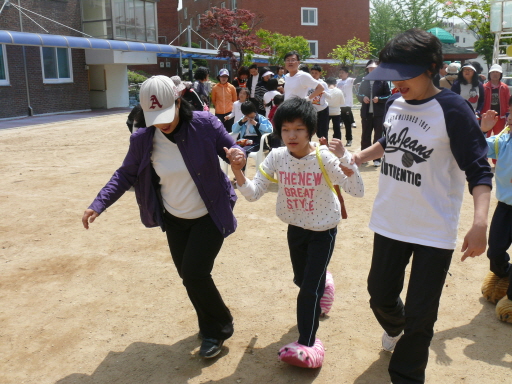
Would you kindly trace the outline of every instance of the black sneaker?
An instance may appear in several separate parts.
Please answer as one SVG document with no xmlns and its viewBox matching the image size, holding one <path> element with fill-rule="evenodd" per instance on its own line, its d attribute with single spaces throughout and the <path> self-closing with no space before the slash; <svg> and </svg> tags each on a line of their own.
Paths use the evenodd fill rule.
<svg viewBox="0 0 512 384">
<path fill-rule="evenodd" d="M 220 340 L 211 338 L 208 338 L 204 337 L 200 348 L 199 354 L 201 357 L 208 358 L 212 358 L 218 355 L 221 351 L 224 340 Z"/>
<path fill-rule="evenodd" d="M 345 146 L 348 147 L 350 147 L 352 144 L 352 140 L 348 140 Z"/>
</svg>

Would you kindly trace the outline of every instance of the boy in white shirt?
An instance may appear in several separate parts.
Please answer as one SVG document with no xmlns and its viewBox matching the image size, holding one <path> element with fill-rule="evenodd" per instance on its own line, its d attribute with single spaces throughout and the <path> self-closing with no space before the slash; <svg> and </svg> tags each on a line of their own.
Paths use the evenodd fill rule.
<svg viewBox="0 0 512 384">
<path fill-rule="evenodd" d="M 353 87 L 355 79 L 349 76 L 349 71 L 348 67 L 341 67 L 339 73 L 339 78 L 337 82 L 337 87 L 342 90 L 345 100 L 344 104 L 341 108 L 341 119 L 343 122 L 345 129 L 345 133 L 347 142 L 346 145 L 347 147 L 352 145 L 352 128 L 355 127 L 354 119 L 353 114 L 351 109 L 353 105 Z"/>
<path fill-rule="evenodd" d="M 345 99 L 343 93 L 340 89 L 336 87 L 336 80 L 334 77 L 330 77 L 325 80 L 328 86 L 329 100 L 329 122 L 332 120 L 334 135 L 333 133 L 333 138 L 340 139 L 341 141 L 341 112 L 340 110 L 341 106 L 345 104 Z"/>
<path fill-rule="evenodd" d="M 311 101 L 317 96 L 324 92 L 324 87 L 308 73 L 299 70 L 300 60 L 300 55 L 295 51 L 291 51 L 286 54 L 284 59 L 285 61 L 286 68 L 289 72 L 285 77 L 286 79 L 284 89 L 285 101 L 294 96 L 302 98 L 307 98 Z M 309 96 L 308 94 L 308 89 L 315 89 Z"/>
</svg>

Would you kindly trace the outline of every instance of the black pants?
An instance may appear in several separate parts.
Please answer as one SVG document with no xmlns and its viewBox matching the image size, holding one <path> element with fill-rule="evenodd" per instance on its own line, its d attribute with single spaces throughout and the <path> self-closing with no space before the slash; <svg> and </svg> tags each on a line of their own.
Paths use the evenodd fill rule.
<svg viewBox="0 0 512 384">
<path fill-rule="evenodd" d="M 316 133 L 318 138 L 324 137 L 328 140 L 329 118 L 329 108 L 327 107 L 321 111 L 317 112 L 317 131 Z"/>
<path fill-rule="evenodd" d="M 354 120 L 352 112 L 351 107 L 341 107 L 341 119 L 343 123 L 345 130 L 345 138 L 348 142 L 348 140 L 353 140 L 352 131 L 352 124 Z"/>
<path fill-rule="evenodd" d="M 450 264 L 453 251 L 398 241 L 380 235 L 375 233 L 372 263 L 368 279 L 368 290 L 370 294 L 370 304 L 375 316 L 385 331 L 391 336 L 397 336 L 403 331 L 405 332 L 395 347 L 389 366 L 389 373 L 393 384 L 401 384 L 424 383 L 430 343 L 434 332 L 433 328 L 436 321 L 440 298 Z M 413 258 L 405 305 L 401 301 L 400 294 L 403 288 L 406 267 L 413 254 Z"/>
<path fill-rule="evenodd" d="M 336 138 L 341 140 L 341 116 L 339 115 L 332 115 L 334 116 L 329 116 L 329 123 L 332 119 L 333 129 L 333 138 Z"/>
<path fill-rule="evenodd" d="M 259 151 L 260 147 L 261 136 L 245 136 L 244 138 L 248 139 L 253 141 L 253 144 L 246 146 L 242 148 L 246 154 L 246 158 L 248 157 L 250 153 L 257 152 Z M 245 171 L 247 164 L 247 162 L 242 169 L 242 171 Z"/>
<path fill-rule="evenodd" d="M 362 124 L 361 149 L 362 150 L 366 149 L 372 145 L 372 131 L 373 133 L 373 144 L 377 142 L 382 136 L 383 124 L 383 116 L 374 116 L 370 113 L 365 116 L 361 116 Z"/>
<path fill-rule="evenodd" d="M 220 294 L 216 287 L 211 275 L 215 259 L 220 250 L 224 240 L 222 235 L 211 218 L 209 214 L 196 219 L 182 219 L 165 212 L 164 217 L 167 237 L 171 254 L 176 267 L 198 316 L 199 329 L 204 336 L 224 340 L 232 336 L 233 332 L 233 319 L 229 310 L 224 303 Z"/>
<path fill-rule="evenodd" d="M 324 292 L 327 267 L 329 263 L 334 248 L 337 231 L 337 227 L 324 231 L 313 231 L 290 225 L 289 224 L 287 234 L 290 254 L 294 275 L 294 282 L 300 289 L 297 299 L 297 321 L 299 333 L 298 343 L 308 346 L 313 346 L 314 344 L 319 324 L 319 317 L 321 313 L 320 304 L 320 300 Z"/>
<path fill-rule="evenodd" d="M 234 122 L 234 119 L 224 120 L 224 117 L 230 114 L 231 112 L 224 114 L 217 114 L 216 112 L 215 116 L 221 121 L 225 128 L 226 128 L 227 132 L 231 133 L 232 129 L 232 126 Z"/>
<path fill-rule="evenodd" d="M 512 300 L 512 268 L 509 262 L 510 258 L 507 252 L 512 243 L 512 206 L 502 202 L 498 202 L 491 223 L 489 234 L 487 257 L 490 259 L 490 270 L 499 277 L 509 277 L 509 286 L 507 291 L 507 295 L 510 300 Z"/>
</svg>

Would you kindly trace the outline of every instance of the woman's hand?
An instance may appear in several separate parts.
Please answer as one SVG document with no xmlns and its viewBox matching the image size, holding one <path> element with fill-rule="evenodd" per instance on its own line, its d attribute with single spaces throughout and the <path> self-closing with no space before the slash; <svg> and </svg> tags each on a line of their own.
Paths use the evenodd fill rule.
<svg viewBox="0 0 512 384">
<path fill-rule="evenodd" d="M 235 170 L 242 170 L 246 163 L 246 159 L 245 154 L 244 152 L 237 148 L 232 148 L 228 149 L 224 146 L 225 153 L 226 151 L 226 156 L 230 163 L 232 169 Z"/>
<path fill-rule="evenodd" d="M 82 220 L 83 225 L 85 229 L 89 229 L 89 223 L 93 223 L 96 217 L 100 216 L 99 215 L 97 212 L 91 209 L 86 209 L 83 215 Z"/>
<path fill-rule="evenodd" d="M 370 103 L 370 99 L 366 96 L 364 96 L 363 101 L 364 103 L 368 104 Z"/>
</svg>

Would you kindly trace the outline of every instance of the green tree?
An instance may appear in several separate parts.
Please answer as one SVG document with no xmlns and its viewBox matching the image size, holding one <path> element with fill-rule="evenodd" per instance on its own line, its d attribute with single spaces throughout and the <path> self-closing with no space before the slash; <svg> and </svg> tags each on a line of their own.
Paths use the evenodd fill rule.
<svg viewBox="0 0 512 384">
<path fill-rule="evenodd" d="M 453 0 L 451 1 L 435 0 L 439 3 L 444 5 L 442 11 L 443 17 L 447 19 L 458 18 L 464 23 L 466 27 L 476 35 L 478 39 L 475 43 L 474 47 L 475 51 L 484 57 L 488 65 L 492 64 L 492 60 L 494 41 L 494 34 L 490 32 L 490 22 L 489 18 L 490 10 L 490 0 Z"/>
<path fill-rule="evenodd" d="M 426 30 L 441 25 L 437 15 L 439 7 L 438 0 L 371 0 L 370 19 L 370 41 L 374 48 L 373 53 L 376 55 L 392 37 L 399 33 L 412 28 L 420 28 Z"/>
<path fill-rule="evenodd" d="M 332 58 L 337 61 L 336 66 L 340 65 L 343 66 L 354 66 L 355 61 L 359 59 L 365 59 L 372 55 L 371 54 L 373 47 L 371 43 L 365 43 L 358 39 L 355 37 L 342 46 L 338 45 L 328 56 Z"/>
<path fill-rule="evenodd" d="M 284 55 L 288 52 L 295 50 L 299 53 L 302 60 L 309 58 L 311 54 L 308 41 L 303 36 L 290 36 L 262 29 L 261 29 L 256 32 L 256 34 L 260 39 L 262 43 L 261 48 L 268 48 L 270 51 L 269 64 L 277 66 L 280 65 L 284 65 Z"/>
<path fill-rule="evenodd" d="M 396 19 L 396 13 L 391 0 L 371 0 L 370 19 L 370 41 L 373 47 L 373 54 L 377 55 L 387 42 L 400 31 L 399 24 Z"/>
</svg>

